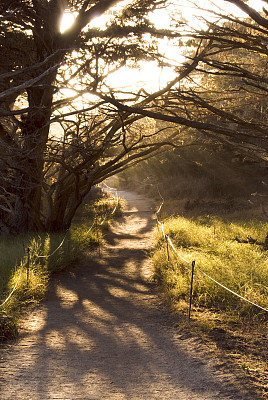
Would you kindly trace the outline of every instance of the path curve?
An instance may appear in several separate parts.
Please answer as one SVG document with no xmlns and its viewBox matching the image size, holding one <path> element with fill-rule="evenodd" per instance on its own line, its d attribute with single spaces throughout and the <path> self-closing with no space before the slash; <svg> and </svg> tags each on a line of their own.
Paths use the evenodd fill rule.
<svg viewBox="0 0 268 400">
<path fill-rule="evenodd" d="M 0 370 L 0 400 L 7 400 L 139 400 L 143 399 L 180 400 L 232 400 L 249 399 L 248 395 L 235 388 L 233 375 L 218 371 L 216 360 L 205 356 L 196 339 L 185 338 L 175 329 L 173 317 L 164 309 L 149 279 L 152 273 L 150 262 L 146 257 L 145 250 L 150 249 L 153 229 L 155 225 L 152 205 L 149 200 L 141 196 L 127 192 L 120 192 L 120 197 L 127 199 L 127 205 L 122 218 L 114 223 L 99 257 L 98 252 L 86 254 L 83 262 L 56 276 L 52 279 L 47 299 L 30 314 L 24 324 L 24 328 L 17 342 L 12 346 L 1 351 Z"/>
</svg>

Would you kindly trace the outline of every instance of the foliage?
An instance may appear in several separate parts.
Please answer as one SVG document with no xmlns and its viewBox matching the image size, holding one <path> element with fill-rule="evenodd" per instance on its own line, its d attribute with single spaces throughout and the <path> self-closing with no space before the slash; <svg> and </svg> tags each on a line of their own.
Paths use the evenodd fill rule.
<svg viewBox="0 0 268 400">
<path fill-rule="evenodd" d="M 1 232 L 12 232 L 43 231 L 56 232 L 68 229 L 79 206 L 95 184 L 157 151 L 164 145 L 170 142 L 171 133 L 164 133 L 153 124 L 144 132 L 143 116 L 121 112 L 102 97 L 108 94 L 122 98 L 134 97 L 145 105 L 168 90 L 169 86 L 151 96 L 142 87 L 129 94 L 124 88 L 114 88 L 109 77 L 122 68 L 133 68 L 142 60 L 155 60 L 157 64 L 163 62 L 163 56 L 159 53 L 157 39 L 170 36 L 175 40 L 179 35 L 178 31 L 158 30 L 149 20 L 149 13 L 164 6 L 169 2 L 140 0 L 126 2 L 101 0 L 93 2 L 53 1 L 45 2 L 39 0 L 32 2 L 3 2 L 0 7 L 0 43 L 1 53 L 7 56 L 1 59 L 0 72 L 1 91 L 0 96 L 0 141 L 1 157 L 0 194 Z M 65 10 L 74 14 L 74 23 L 63 32 L 59 26 Z M 93 22 L 97 15 L 106 18 L 106 23 L 98 29 Z M 128 82 L 122 82 L 122 87 Z"/>
<path fill-rule="evenodd" d="M 235 4 L 243 10 L 249 17 L 245 18 L 223 13 L 214 3 L 203 18 L 204 28 L 185 28 L 185 36 L 188 36 L 188 44 L 191 50 L 185 55 L 190 64 L 196 63 L 192 72 L 187 78 L 172 86 L 163 101 L 152 104 L 150 108 L 143 109 L 136 103 L 120 104 L 109 97 L 110 102 L 125 111 L 140 113 L 141 115 L 175 124 L 179 130 L 179 136 L 183 131 L 182 127 L 189 127 L 189 134 L 194 134 L 201 142 L 213 145 L 223 143 L 229 147 L 229 151 L 237 151 L 245 157 L 267 163 L 267 82 L 265 75 L 267 60 L 267 29 L 268 25 L 267 12 L 261 13 L 239 0 L 229 1 Z"/>
<path fill-rule="evenodd" d="M 252 197 L 251 193 L 265 193 L 264 183 L 266 182 L 267 171 L 265 166 L 253 161 L 241 159 L 239 155 L 231 152 L 224 145 L 214 146 L 197 145 L 163 152 L 160 154 L 140 163 L 136 166 L 123 172 L 119 176 L 122 184 L 131 188 L 134 181 L 135 188 L 144 191 L 158 201 L 160 200 L 159 191 L 165 200 L 164 209 L 168 203 L 180 200 L 185 212 L 199 202 L 198 212 L 201 204 L 207 202 L 206 214 L 212 214 L 214 206 L 218 205 L 218 209 L 227 207 L 232 210 L 238 204 L 244 208 L 255 208 L 259 203 Z"/>
<path fill-rule="evenodd" d="M 204 29 L 190 29 L 176 12 L 172 18 L 172 29 L 157 29 L 150 20 L 151 12 L 174 6 L 174 2 L 138 0 L 129 2 L 102 0 L 94 2 L 53 1 L 45 2 L 38 0 L 34 2 L 2 2 L 0 10 L 0 44 L 2 53 L 7 55 L 0 66 L 1 91 L 0 96 L 0 143 L 1 157 L 0 194 L 1 232 L 41 231 L 58 232 L 69 228 L 79 206 L 95 184 L 161 151 L 166 146 L 180 147 L 195 143 L 199 146 L 225 144 L 226 148 L 258 162 L 267 162 L 267 82 L 265 77 L 267 49 L 267 14 L 258 12 L 239 0 L 231 0 L 248 15 L 245 19 L 211 9 Z M 173 73 L 173 79 L 153 93 L 148 93 L 143 85 L 133 88 L 123 84 L 119 89 L 110 79 L 115 71 L 139 66 L 140 60 L 152 60 L 161 68 L 168 67 Z M 168 37 L 176 50 L 184 51 L 185 61 L 171 60 L 161 53 L 159 42 Z M 66 31 L 61 31 L 60 24 L 63 13 L 67 9 L 74 14 L 74 22 Z M 95 16 L 105 16 L 110 15 L 103 27 L 94 27 Z"/>
</svg>

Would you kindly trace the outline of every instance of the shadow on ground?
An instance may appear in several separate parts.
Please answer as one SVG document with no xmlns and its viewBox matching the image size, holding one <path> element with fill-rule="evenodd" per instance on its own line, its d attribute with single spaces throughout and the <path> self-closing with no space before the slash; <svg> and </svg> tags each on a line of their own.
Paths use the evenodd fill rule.
<svg viewBox="0 0 268 400">
<path fill-rule="evenodd" d="M 149 249 L 155 220 L 147 202 L 139 200 L 139 207 L 133 210 L 129 199 L 129 207 L 122 218 L 116 222 L 107 237 L 107 243 L 101 250 L 101 256 L 98 252 L 85 254 L 83 262 L 70 270 L 59 274 L 52 281 L 47 299 L 44 303 L 34 310 L 25 323 L 26 327 L 17 344 L 3 354 L 1 361 L 1 400 L 28 399 L 34 400 L 59 399 L 65 400 L 86 399 L 105 399 L 109 400 L 130 399 L 171 399 L 190 400 L 231 399 L 235 400 L 248 399 L 248 394 L 236 391 L 233 375 L 218 371 L 213 360 L 203 358 L 193 340 L 186 343 L 175 330 L 173 317 L 164 310 L 154 289 L 148 278 L 151 274 L 151 266 L 145 255 L 145 251 Z"/>
</svg>

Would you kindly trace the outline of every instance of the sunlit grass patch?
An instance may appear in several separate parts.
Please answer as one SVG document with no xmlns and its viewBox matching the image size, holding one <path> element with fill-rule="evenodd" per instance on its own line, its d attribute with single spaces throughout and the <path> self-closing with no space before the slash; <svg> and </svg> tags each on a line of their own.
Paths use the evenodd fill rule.
<svg viewBox="0 0 268 400">
<path fill-rule="evenodd" d="M 20 305 L 38 300 L 43 296 L 46 290 L 48 279 L 47 267 L 38 258 L 42 244 L 40 237 L 38 238 L 31 238 L 27 248 L 24 251 L 24 255 L 21 259 L 11 270 L 9 279 L 4 292 L 6 298 L 4 301 L 4 305 L 0 308 L 5 311 L 5 312 L 19 308 Z M 13 291 L 14 293 L 10 296 Z M 9 298 L 7 302 L 7 298 Z"/>
<path fill-rule="evenodd" d="M 47 286 L 50 274 L 55 271 L 61 270 L 78 260 L 84 250 L 96 247 L 103 241 L 105 231 L 107 230 L 111 221 L 115 216 L 120 214 L 121 206 L 116 199 L 106 197 L 93 203 L 83 205 L 70 229 L 66 232 L 54 233 L 45 233 L 14 236 L 0 237 L 0 249 L 1 253 L 0 270 L 0 342 L 13 336 L 17 332 L 16 321 L 19 316 L 21 311 L 27 304 L 36 302 L 42 299 L 47 290 Z"/>
<path fill-rule="evenodd" d="M 234 239 L 238 237 L 243 238 L 251 237 L 264 238 L 266 234 L 265 225 L 259 221 L 241 222 L 231 222 L 215 218 L 188 219 L 184 217 L 173 217 L 165 220 L 164 227 L 165 232 L 171 239 L 178 251 L 189 263 L 183 261 L 177 257 L 169 246 L 169 262 L 166 242 L 160 231 L 158 233 L 156 247 L 153 257 L 155 268 L 155 278 L 170 298 L 175 301 L 179 299 L 187 300 L 189 293 L 191 266 L 192 261 L 195 261 L 197 267 L 218 282 L 251 301 L 263 307 L 268 309 L 268 253 L 261 246 L 244 243 L 239 243 Z M 194 302 L 196 306 L 216 307 L 222 310 L 234 311 L 244 315 L 266 314 L 259 309 L 240 299 L 205 276 L 196 269 L 194 279 Z"/>
<path fill-rule="evenodd" d="M 99 225 L 104 219 L 109 219 L 112 212 L 114 216 L 120 216 L 122 209 L 122 202 L 118 199 L 114 197 L 110 196 L 106 196 L 97 200 L 93 203 L 89 202 L 81 206 L 80 210 L 73 223 L 74 226 L 78 223 L 88 223 L 88 221 L 92 219 L 96 220 Z"/>
<path fill-rule="evenodd" d="M 0 262 L 0 295 L 4 291 L 13 272 L 14 267 L 18 264 L 23 257 L 25 253 L 24 244 L 24 238 L 21 234 L 20 236 L 13 237 L 15 236 L 10 237 L 6 237 L 0 238 L 0 255 L 1 253 Z"/>
</svg>

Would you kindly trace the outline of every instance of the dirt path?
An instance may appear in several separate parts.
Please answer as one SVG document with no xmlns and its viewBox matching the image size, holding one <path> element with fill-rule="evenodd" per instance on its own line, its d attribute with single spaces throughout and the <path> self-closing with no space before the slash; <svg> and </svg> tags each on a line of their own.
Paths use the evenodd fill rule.
<svg viewBox="0 0 268 400">
<path fill-rule="evenodd" d="M 221 372 L 217 367 L 218 363 L 214 358 L 204 357 L 204 353 L 195 339 L 185 338 L 175 330 L 173 318 L 162 306 L 153 287 L 147 280 L 151 275 L 151 266 L 145 255 L 144 250 L 149 248 L 155 222 L 149 201 L 137 195 L 121 191 L 121 196 L 129 201 L 123 217 L 114 224 L 100 258 L 98 253 L 86 255 L 82 264 L 60 274 L 52 280 L 47 300 L 35 309 L 25 322 L 25 328 L 16 344 L 2 351 L 0 363 L 0 400 L 50 400 L 54 399 L 69 400 L 83 399 L 88 400 L 122 400 L 158 399 L 201 400 L 236 400 L 253 398 L 235 388 L 234 376 Z"/>
</svg>

